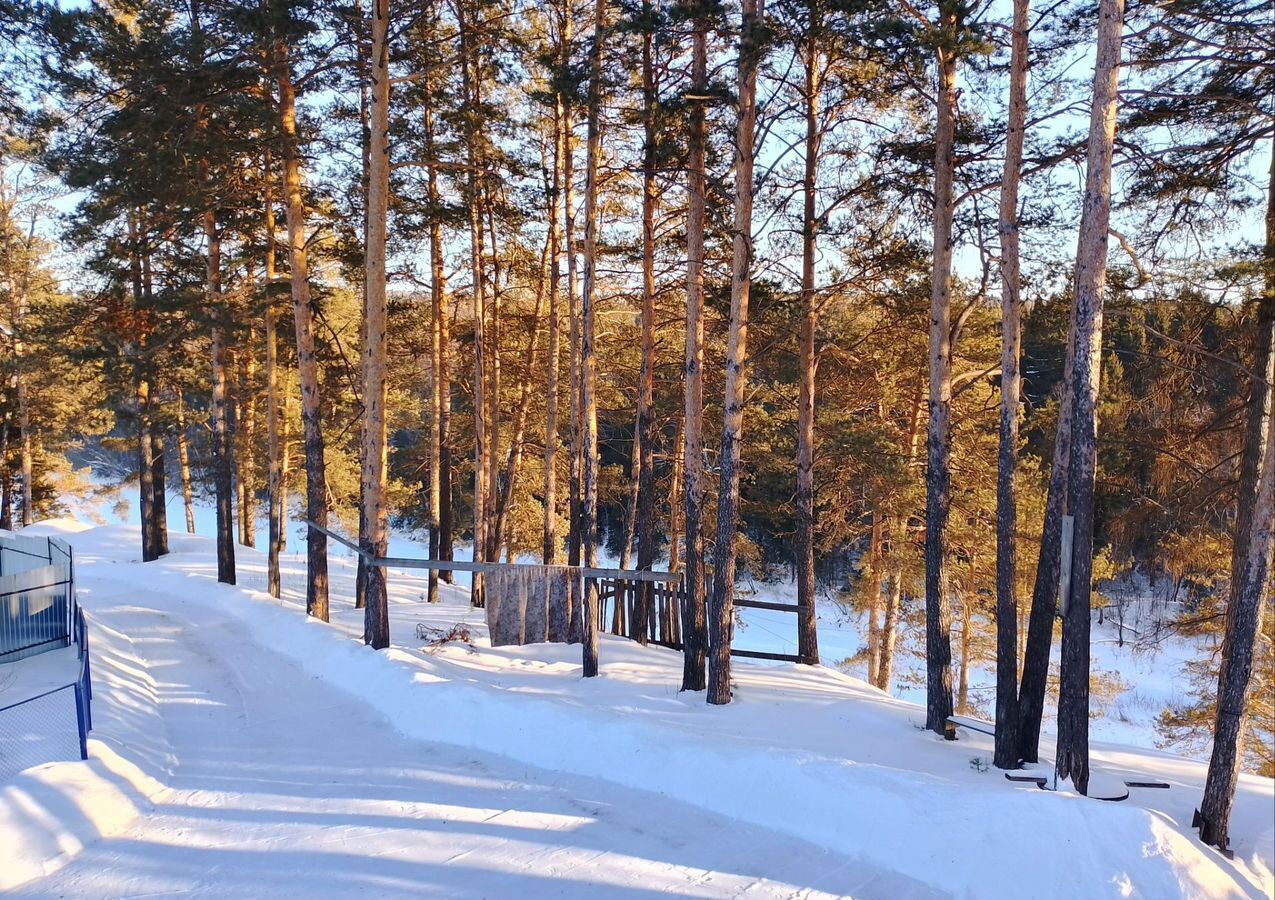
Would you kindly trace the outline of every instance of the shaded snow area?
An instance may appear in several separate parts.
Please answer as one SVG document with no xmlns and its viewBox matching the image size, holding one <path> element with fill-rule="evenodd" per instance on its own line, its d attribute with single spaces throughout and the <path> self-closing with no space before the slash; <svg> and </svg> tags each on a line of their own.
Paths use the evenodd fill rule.
<svg viewBox="0 0 1275 900">
<path fill-rule="evenodd" d="M 71 541 L 94 646 L 95 720 L 90 762 L 38 766 L 0 785 L 0 885 L 23 897 L 220 896 L 743 897 L 1263 897 L 1274 889 L 1275 797 L 1270 780 L 1243 776 L 1232 827 L 1234 862 L 1200 845 L 1188 825 L 1206 774 L 1204 764 L 1158 751 L 1103 743 L 1093 748 L 1098 777 L 1164 779 L 1171 789 L 1136 791 L 1116 804 L 1009 783 L 992 768 L 990 738 L 965 731 L 953 744 L 922 730 L 923 710 L 832 668 L 735 664 L 735 703 L 708 708 L 701 695 L 679 693 L 681 655 L 602 635 L 602 677 L 582 680 L 578 646 L 489 647 L 481 611 L 469 610 L 467 589 L 445 585 L 442 604 L 424 604 L 425 578 L 390 570 L 393 649 L 378 653 L 361 646 L 361 612 L 349 608 L 354 566 L 333 556 L 333 625 L 307 620 L 297 605 L 304 563 L 287 556 L 284 602 L 264 595 L 264 556 L 237 547 L 241 586 L 217 586 L 211 539 L 174 534 L 170 556 L 142 566 L 135 528 L 46 526 Z M 466 624 L 473 640 L 435 645 L 417 637 L 418 626 L 447 630 Z"/>
</svg>

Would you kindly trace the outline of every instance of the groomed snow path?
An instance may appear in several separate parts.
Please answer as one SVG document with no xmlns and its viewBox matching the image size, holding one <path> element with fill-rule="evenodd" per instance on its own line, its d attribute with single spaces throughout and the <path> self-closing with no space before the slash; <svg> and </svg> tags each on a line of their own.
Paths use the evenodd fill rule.
<svg viewBox="0 0 1275 900">
<path fill-rule="evenodd" d="M 655 794 L 522 766 L 507 759 L 406 739 L 381 717 L 253 642 L 241 622 L 204 605 L 95 577 L 90 604 L 94 627 L 127 634 L 151 679 L 172 754 L 168 787 L 128 830 L 90 845 L 67 866 L 18 890 L 24 897 L 416 897 L 432 895 L 454 897 L 818 897 L 860 893 L 900 895 L 897 880 L 886 884 L 860 865 L 801 841 L 718 817 Z M 125 708 L 143 698 L 120 696 L 130 682 L 103 673 L 97 692 L 115 692 L 105 702 Z M 107 655 L 97 666 L 119 665 Z"/>
</svg>

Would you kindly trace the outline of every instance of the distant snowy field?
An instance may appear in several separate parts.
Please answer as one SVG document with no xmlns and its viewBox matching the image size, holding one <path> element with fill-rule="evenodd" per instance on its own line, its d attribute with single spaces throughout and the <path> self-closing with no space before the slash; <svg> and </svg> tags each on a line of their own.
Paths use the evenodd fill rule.
<svg viewBox="0 0 1275 900">
<path fill-rule="evenodd" d="M 735 663 L 735 703 L 718 709 L 678 690 L 681 662 L 677 653 L 602 636 L 600 679 L 581 680 L 578 646 L 489 647 L 482 618 L 460 586 L 446 589 L 440 605 L 422 603 L 426 581 L 420 573 L 390 571 L 392 650 L 376 654 L 361 645 L 362 615 L 341 601 L 353 595 L 353 560 L 333 556 L 333 626 L 306 620 L 301 609 L 305 561 L 293 551 L 284 561 L 284 600 L 264 596 L 264 556 L 238 547 L 239 588 L 216 585 L 211 539 L 172 533 L 172 554 L 157 563 L 139 565 L 135 528 L 64 523 L 36 526 L 69 533 L 92 622 L 142 628 L 162 613 L 166 643 L 138 645 L 137 656 L 179 661 L 179 646 L 204 647 L 194 660 L 225 655 L 238 696 L 215 704 L 244 704 L 248 719 L 305 715 L 309 694 L 282 667 L 284 661 L 325 687 L 326 705 L 312 714 L 332 721 L 341 752 L 353 755 L 345 796 L 361 796 L 364 776 L 375 796 L 393 804 L 397 794 L 367 766 L 389 739 L 364 724 L 342 725 L 352 703 L 389 723 L 403 739 L 443 744 L 520 763 L 529 785 L 563 781 L 567 792 L 647 808 L 675 842 L 746 848 L 747 866 L 731 855 L 715 861 L 716 880 L 700 881 L 650 861 L 656 851 L 640 833 L 614 849 L 632 851 L 619 884 L 598 870 L 579 873 L 594 895 L 950 897 L 1264 897 L 1275 891 L 1275 790 L 1270 780 L 1243 776 L 1232 829 L 1234 862 L 1200 845 L 1189 827 L 1206 769 L 1198 762 L 1148 748 L 1148 732 L 1115 720 L 1145 740 L 1142 747 L 1108 743 L 1098 721 L 1093 763 L 1100 781 L 1133 776 L 1168 780 L 1171 790 L 1135 790 L 1127 802 L 1110 803 L 1010 784 L 990 768 L 990 738 L 962 731 L 960 742 L 946 743 L 920 728 L 924 715 L 908 690 L 893 698 L 834 668 Z M 298 771 L 226 786 L 227 795 L 186 801 L 242 809 L 243 822 L 275 821 L 291 835 L 311 813 L 280 808 L 277 785 L 306 777 L 308 731 L 299 745 L 258 747 L 264 759 L 295 758 Z M 111 839 L 100 846 L 135 879 L 115 886 L 117 893 L 197 882 L 191 847 L 231 839 L 197 827 L 185 837 L 181 820 L 163 832 L 175 862 L 149 852 L 140 863 Z M 108 718 L 96 735 L 94 755 L 122 757 L 171 791 L 175 763 L 146 765 L 147 746 Z M 67 866 L 69 882 L 32 883 L 28 896 L 102 896 L 101 857 Z M 829 604 L 820 621 L 826 663 L 856 652 L 858 625 Z M 417 624 L 444 629 L 467 624 L 473 643 L 431 646 L 416 637 Z M 661 803 L 689 803 L 709 818 L 689 834 Z M 509 853 L 462 850 L 476 871 L 510 867 Z M 360 838 L 354 865 L 375 879 L 376 837 Z M 278 682 L 274 710 L 253 712 L 259 677 Z M 429 838 L 413 851 L 388 819 L 388 855 L 436 850 Z M 567 895 L 581 883 L 554 880 L 522 896 Z M 122 677 L 104 693 L 129 707 L 138 689 Z M 1146 692 L 1129 658 L 1106 658 Z M 780 650 L 787 617 L 763 622 Z M 186 728 L 160 712 L 173 746 Z M 367 894 L 395 894 L 381 881 L 358 881 Z M 264 849 L 286 839 L 258 823 Z M 145 664 L 162 700 L 165 674 Z M 783 858 L 800 859 L 803 865 L 768 873 Z M 762 646 L 752 621 L 744 633 L 749 646 Z M 403 750 L 387 744 L 386 763 L 402 758 Z M 368 732 L 347 749 L 345 731 Z M 1180 690 L 1167 676 L 1153 690 Z M 538 832 L 535 840 L 555 847 L 556 837 Z M 775 854 L 778 838 L 797 842 Z M 1043 758 L 1052 757 L 1052 740 L 1045 736 Z M 331 810 L 333 827 L 346 813 Z M 215 699 L 224 686 L 206 686 Z"/>
</svg>

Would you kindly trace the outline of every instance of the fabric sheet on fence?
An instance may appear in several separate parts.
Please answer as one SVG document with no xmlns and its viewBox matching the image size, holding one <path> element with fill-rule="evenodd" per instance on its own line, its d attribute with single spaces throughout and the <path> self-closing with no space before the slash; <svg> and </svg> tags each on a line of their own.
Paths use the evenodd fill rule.
<svg viewBox="0 0 1275 900">
<path fill-rule="evenodd" d="M 484 574 L 486 615 L 492 646 L 503 646 L 542 642 L 566 642 L 578 639 L 579 618 L 573 608 L 572 597 L 578 593 L 572 589 L 573 570 L 566 566 L 517 566 Z"/>
</svg>

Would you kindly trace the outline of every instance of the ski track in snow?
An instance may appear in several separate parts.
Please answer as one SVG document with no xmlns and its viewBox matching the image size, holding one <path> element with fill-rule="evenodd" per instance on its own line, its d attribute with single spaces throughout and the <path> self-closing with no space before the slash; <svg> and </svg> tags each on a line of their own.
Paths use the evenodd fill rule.
<svg viewBox="0 0 1275 900">
<path fill-rule="evenodd" d="M 254 643 L 243 625 L 203 604 L 112 583 L 82 568 L 86 602 L 95 623 L 129 634 L 158 688 L 158 703 L 176 764 L 166 793 L 124 833 L 97 842 L 55 874 L 25 886 L 15 895 L 28 898 L 197 896 L 202 897 L 650 897 L 829 897 L 855 892 L 875 875 L 813 845 L 697 810 L 666 797 L 527 767 L 503 758 L 407 739 L 378 715 Z"/>
</svg>

